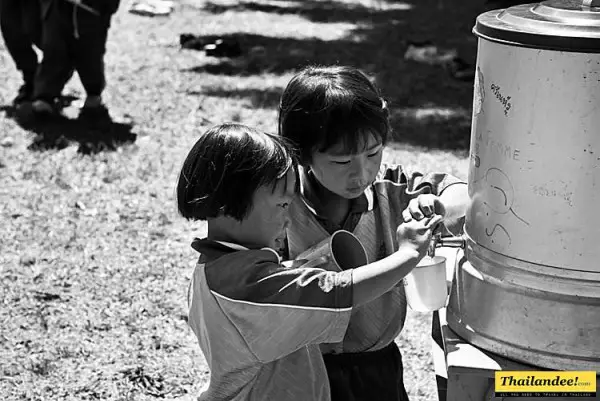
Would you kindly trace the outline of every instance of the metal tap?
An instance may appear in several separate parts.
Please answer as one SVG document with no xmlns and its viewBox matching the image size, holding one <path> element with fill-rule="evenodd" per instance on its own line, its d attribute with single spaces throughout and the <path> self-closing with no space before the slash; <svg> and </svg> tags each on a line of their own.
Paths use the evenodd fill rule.
<svg viewBox="0 0 600 401">
<path fill-rule="evenodd" d="M 435 257 L 435 249 L 439 247 L 443 247 L 460 248 L 464 249 L 466 246 L 466 239 L 462 236 L 451 236 L 443 237 L 441 233 L 437 232 L 439 233 L 434 233 L 430 242 L 428 249 L 427 256 L 431 257 Z"/>
<path fill-rule="evenodd" d="M 600 0 L 583 0 L 582 3 L 583 8 L 589 8 L 596 7 L 600 7 Z"/>
</svg>

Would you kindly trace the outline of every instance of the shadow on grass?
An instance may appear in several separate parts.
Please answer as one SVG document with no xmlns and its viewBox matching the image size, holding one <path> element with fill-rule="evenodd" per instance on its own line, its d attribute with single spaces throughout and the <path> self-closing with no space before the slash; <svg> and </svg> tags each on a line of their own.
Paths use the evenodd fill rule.
<svg viewBox="0 0 600 401">
<path fill-rule="evenodd" d="M 115 151 L 118 147 L 135 142 L 137 135 L 131 132 L 133 124 L 115 122 L 109 117 L 97 120 L 75 119 L 63 115 L 41 118 L 36 118 L 30 108 L 25 106 L 17 110 L 12 106 L 0 106 L 0 111 L 5 112 L 6 116 L 13 119 L 24 129 L 37 134 L 27 149 L 34 151 L 61 150 L 74 143 L 78 145 L 78 152 L 84 154 L 94 154 L 104 151 Z"/>
<path fill-rule="evenodd" d="M 226 40 L 239 42 L 244 52 L 241 57 L 229 58 L 206 57 L 206 62 L 182 71 L 203 74 L 244 77 L 265 74 L 290 74 L 308 65 L 349 65 L 357 67 L 374 78 L 395 115 L 392 121 L 396 141 L 413 145 L 440 149 L 464 151 L 469 147 L 473 85 L 472 79 L 458 80 L 449 69 L 442 66 L 405 59 L 406 50 L 410 44 L 430 43 L 443 51 L 455 51 L 470 69 L 474 69 L 477 42 L 471 30 L 477 15 L 482 11 L 483 0 L 467 0 L 459 7 L 447 0 L 422 0 L 409 2 L 382 0 L 377 8 L 360 5 L 350 5 L 337 1 L 308 0 L 301 2 L 282 1 L 265 4 L 245 1 L 223 5 L 215 2 L 206 2 L 203 10 L 216 14 L 227 12 L 262 12 L 280 15 L 296 15 L 311 21 L 322 23 L 344 22 L 356 24 L 355 28 L 343 38 L 335 40 L 322 40 L 315 38 L 277 37 L 239 32 L 221 36 Z M 262 97 L 255 90 L 247 91 L 241 90 L 232 94 L 250 97 L 253 104 Z M 273 106 L 278 104 L 277 96 L 268 88 L 264 88 L 267 104 Z M 433 116 L 426 114 L 430 109 L 451 111 Z M 422 116 L 419 110 L 425 110 L 426 117 Z M 224 96 L 233 92 L 224 90 Z"/>
<path fill-rule="evenodd" d="M 219 14 L 229 11 L 249 11 L 281 14 L 298 15 L 315 22 L 349 22 L 358 23 L 362 22 L 377 23 L 390 22 L 389 17 L 389 12 L 393 11 L 397 13 L 410 10 L 414 7 L 410 2 L 400 1 L 388 1 L 387 4 L 381 4 L 379 9 L 375 9 L 358 4 L 350 4 L 338 1 L 324 0 L 305 0 L 301 2 L 294 2 L 280 1 L 279 4 L 261 4 L 249 1 L 242 1 L 231 4 L 225 5 L 212 2 L 206 2 L 203 10 L 215 14 Z"/>
<path fill-rule="evenodd" d="M 197 91 L 187 91 L 187 95 L 200 95 L 218 97 L 230 99 L 234 99 L 239 98 L 244 99 L 248 99 L 253 107 L 260 108 L 278 108 L 281 92 L 280 90 L 264 90 L 251 88 L 239 89 L 207 88 L 201 92 Z"/>
<path fill-rule="evenodd" d="M 459 108 L 419 107 L 415 108 L 392 107 L 391 120 L 393 141 L 418 146 L 424 146 L 434 149 L 443 149 L 457 151 L 466 155 L 470 145 L 471 113 L 469 109 Z"/>
<path fill-rule="evenodd" d="M 327 41 L 315 39 L 301 39 L 281 37 L 275 37 L 245 33 L 243 34 L 229 34 L 220 36 L 225 40 L 239 42 L 246 53 L 241 57 L 233 58 L 211 58 L 211 62 L 182 70 L 186 72 L 207 73 L 215 75 L 236 76 L 250 76 L 265 73 L 272 73 L 279 74 L 297 70 L 307 65 L 314 64 L 339 64 L 364 65 L 363 58 L 360 53 L 363 47 L 360 43 L 355 43 L 351 41 Z"/>
</svg>

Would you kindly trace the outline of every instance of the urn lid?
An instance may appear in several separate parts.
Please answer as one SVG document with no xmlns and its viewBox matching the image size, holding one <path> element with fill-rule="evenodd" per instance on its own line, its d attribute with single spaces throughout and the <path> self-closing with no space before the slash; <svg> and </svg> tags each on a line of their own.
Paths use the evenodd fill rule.
<svg viewBox="0 0 600 401">
<path fill-rule="evenodd" d="M 489 11 L 478 16 L 473 32 L 479 37 L 493 41 L 511 45 L 553 50 L 592 53 L 600 53 L 600 0 L 548 0 L 544 2 L 514 6 L 506 9 Z"/>
</svg>

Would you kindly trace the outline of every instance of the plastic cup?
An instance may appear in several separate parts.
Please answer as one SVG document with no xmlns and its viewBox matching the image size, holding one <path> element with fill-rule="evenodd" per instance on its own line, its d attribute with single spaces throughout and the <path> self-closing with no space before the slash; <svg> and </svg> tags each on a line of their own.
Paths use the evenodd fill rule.
<svg viewBox="0 0 600 401">
<path fill-rule="evenodd" d="M 298 255 L 295 260 L 314 261 L 320 264 L 328 262 L 333 264 L 341 270 L 345 270 L 359 267 L 368 264 L 368 258 L 364 247 L 358 238 L 350 232 L 345 230 L 338 230 L 329 237 Z"/>
<path fill-rule="evenodd" d="M 425 256 L 409 274 L 404 279 L 404 286 L 408 304 L 412 310 L 419 312 L 431 312 L 439 309 L 445 306 L 447 300 L 448 292 L 446 280 L 446 258 L 442 256 L 435 256 L 433 257 Z"/>
</svg>

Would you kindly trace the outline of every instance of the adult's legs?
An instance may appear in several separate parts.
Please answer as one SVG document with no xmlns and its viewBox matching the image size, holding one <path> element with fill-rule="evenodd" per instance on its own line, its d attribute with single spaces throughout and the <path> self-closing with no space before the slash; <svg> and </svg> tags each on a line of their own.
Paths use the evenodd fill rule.
<svg viewBox="0 0 600 401">
<path fill-rule="evenodd" d="M 104 56 L 106 52 L 106 45 L 111 19 L 111 14 L 105 13 L 98 16 L 90 13 L 84 10 L 79 9 L 77 12 L 77 21 L 78 39 L 75 40 L 74 53 L 74 63 L 81 82 L 86 92 L 87 97 L 79 117 L 85 119 L 96 120 L 110 120 L 110 116 L 107 109 L 104 105 L 102 99 L 102 94 L 106 85 Z"/>
<path fill-rule="evenodd" d="M 70 3 L 60 0 L 42 0 L 43 14 L 41 47 L 44 55 L 35 76 L 34 95 L 34 110 L 37 103 L 42 102 L 49 104 L 54 104 L 55 99 L 60 96 L 64 87 L 72 75 L 73 71 L 73 57 L 70 49 L 73 35 L 66 6 Z"/>
<path fill-rule="evenodd" d="M 106 85 L 104 57 L 106 52 L 106 45 L 110 23 L 111 15 L 106 15 L 96 16 L 84 10 L 77 10 L 78 22 L 78 34 L 79 38 L 75 40 L 74 53 L 74 58 L 75 68 L 77 71 L 88 98 L 100 98 Z"/>
<path fill-rule="evenodd" d="M 33 95 L 34 78 L 38 64 L 38 60 L 37 55 L 33 47 L 34 43 L 39 43 L 41 28 L 41 17 L 40 13 L 39 0 L 0 0 L 0 29 L 7 49 L 17 68 L 21 72 L 23 79 L 23 84 L 14 102 L 19 103 L 28 99 Z"/>
</svg>

